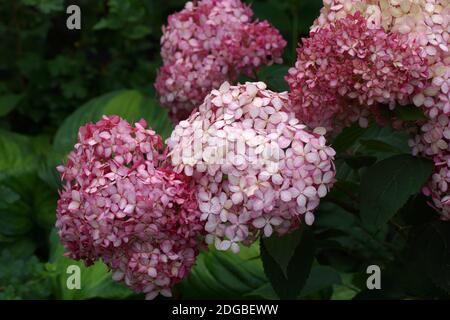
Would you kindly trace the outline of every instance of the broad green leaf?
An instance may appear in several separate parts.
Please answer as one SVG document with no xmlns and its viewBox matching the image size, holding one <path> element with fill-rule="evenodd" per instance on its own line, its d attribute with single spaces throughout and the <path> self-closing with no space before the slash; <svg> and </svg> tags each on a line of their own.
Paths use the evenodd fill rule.
<svg viewBox="0 0 450 320">
<path fill-rule="evenodd" d="M 357 123 L 352 126 L 344 129 L 340 134 L 336 136 L 332 143 L 332 147 L 339 153 L 345 151 L 356 143 L 360 137 L 364 134 L 367 129 L 363 128 L 361 128 Z"/>
<path fill-rule="evenodd" d="M 40 11 L 45 14 L 49 14 L 54 12 L 63 11 L 64 9 L 64 1 L 62 0 L 22 0 L 22 3 L 26 5 L 35 7 Z"/>
<path fill-rule="evenodd" d="M 33 149 L 28 137 L 0 129 L 0 180 L 8 176 L 30 172 L 34 170 L 37 166 Z"/>
<path fill-rule="evenodd" d="M 6 237 L 18 237 L 24 235 L 30 231 L 33 225 L 31 211 L 31 204 L 29 200 L 29 187 L 28 183 L 32 180 L 29 175 L 23 175 L 19 177 L 10 177 L 7 179 L 0 180 L 0 186 L 9 193 L 9 200 L 5 199 L 0 207 L 0 235 Z"/>
<path fill-rule="evenodd" d="M 283 273 L 285 277 L 288 277 L 287 270 L 290 262 L 293 256 L 302 237 L 302 232 L 292 232 L 288 234 L 281 237 L 277 236 L 272 237 L 264 240 L 264 244 L 267 251 L 273 259 L 277 262 Z"/>
<path fill-rule="evenodd" d="M 181 299 L 240 299 L 247 298 L 246 295 L 267 282 L 259 256 L 258 244 L 254 244 L 250 247 L 241 247 L 241 252 L 237 255 L 230 252 L 220 252 L 212 248 L 205 252 L 201 252 L 197 259 L 196 263 L 188 276 L 176 287 Z"/>
<path fill-rule="evenodd" d="M 334 286 L 333 295 L 332 294 L 331 300 L 349 300 L 353 298 L 358 292 L 358 289 L 353 287 L 352 284 L 353 279 L 354 275 L 350 274 L 346 273 L 348 274 L 342 274 L 341 278 L 342 284 L 338 284 Z"/>
<path fill-rule="evenodd" d="M 88 123 L 96 122 L 104 115 L 117 115 L 131 122 L 136 122 L 143 118 L 147 121 L 148 125 L 164 138 L 168 137 L 171 133 L 172 127 L 167 115 L 166 109 L 161 108 L 155 99 L 136 90 L 122 90 L 107 94 L 89 101 L 78 109 L 66 119 L 56 133 L 54 140 L 54 148 L 57 153 L 63 155 L 68 153 L 73 147 L 77 139 L 77 134 L 80 127 Z"/>
<path fill-rule="evenodd" d="M 345 161 L 352 169 L 357 170 L 361 168 L 370 166 L 374 164 L 377 160 L 377 158 L 373 156 L 358 155 L 356 156 L 342 156 L 342 157 Z"/>
<path fill-rule="evenodd" d="M 284 78 L 288 74 L 289 67 L 284 65 L 273 65 L 269 66 L 264 66 L 258 74 L 258 79 L 266 83 L 269 89 L 280 92 L 284 91 L 288 91 L 289 89 L 288 85 Z"/>
<path fill-rule="evenodd" d="M 261 240 L 261 256 L 263 263 L 265 273 L 276 293 L 282 299 L 295 299 L 301 291 L 304 286 L 309 275 L 314 257 L 315 249 L 314 235 L 310 229 L 303 227 L 293 232 L 301 234 L 299 242 L 296 237 L 292 237 L 293 242 L 285 245 L 291 248 L 281 248 L 271 243 L 279 241 L 279 237 L 274 235 L 270 238 Z M 283 267 L 280 266 L 280 261 L 284 264 L 284 259 L 287 255 L 275 254 L 272 249 L 291 251 L 294 246 L 294 252 L 288 263 L 286 275 L 283 271 Z M 284 258 L 281 260 L 275 260 L 280 257 Z M 269 241 L 269 247 L 265 244 Z"/>
<path fill-rule="evenodd" d="M 276 28 L 281 32 L 285 33 L 289 33 L 291 28 L 291 22 L 286 17 L 285 3 L 278 1 L 273 1 L 261 2 L 257 1 L 252 3 L 252 8 L 256 17 L 261 20 L 267 20 Z"/>
<path fill-rule="evenodd" d="M 59 239 L 54 229 L 50 237 L 51 251 L 50 262 L 55 270 L 55 274 L 53 278 L 53 282 L 54 292 L 57 299 L 71 300 L 74 299 L 92 299 L 96 298 L 113 299 L 124 299 L 133 295 L 133 292 L 123 284 L 113 281 L 111 274 L 105 264 L 101 262 L 96 262 L 93 266 L 86 267 L 82 261 L 75 261 L 64 256 L 64 247 L 59 243 Z M 67 273 L 67 268 L 71 265 L 75 265 L 80 268 L 81 280 L 81 289 L 77 289 L 71 290 L 67 288 L 67 279 L 71 275 Z"/>
<path fill-rule="evenodd" d="M 408 133 L 395 130 L 389 127 L 381 127 L 374 123 L 373 123 L 364 133 L 359 139 L 358 144 L 354 151 L 368 155 L 376 156 L 380 160 L 384 159 L 393 155 L 406 153 L 410 153 L 410 148 L 408 144 L 408 141 L 410 137 Z"/>
<path fill-rule="evenodd" d="M 369 139 L 360 139 L 360 144 L 369 150 L 387 153 L 398 154 L 398 153 L 402 153 L 402 150 L 396 147 L 381 140 Z"/>
<path fill-rule="evenodd" d="M 351 213 L 334 203 L 330 203 L 326 197 L 316 212 L 316 220 L 314 224 L 314 228 L 317 238 L 321 240 L 320 249 L 317 256 L 321 258 L 320 262 L 323 264 L 328 264 L 340 270 L 349 272 L 359 265 L 366 259 L 392 259 L 393 255 L 390 249 L 385 243 L 386 233 L 385 228 L 375 235 L 368 231 L 357 214 Z"/>
<path fill-rule="evenodd" d="M 4 116 L 11 112 L 18 104 L 22 98 L 22 95 L 13 94 L 10 94 L 6 95 L 0 96 L 0 117 Z"/>
<path fill-rule="evenodd" d="M 399 155 L 381 161 L 369 168 L 367 170 L 362 178 L 361 187 L 361 217 L 364 224 L 369 230 L 376 231 L 392 218 L 399 209 L 408 201 L 409 197 L 419 192 L 431 174 L 432 168 L 432 162 L 423 158 L 415 157 L 408 155 Z"/>
<path fill-rule="evenodd" d="M 312 268 L 308 278 L 305 285 L 302 290 L 299 296 L 300 299 L 305 298 L 320 291 L 325 289 L 330 288 L 334 285 L 341 284 L 341 278 L 339 273 L 335 270 L 329 266 L 325 266 L 317 265 Z M 267 283 L 253 291 L 248 294 L 249 297 L 260 297 L 264 299 L 274 300 L 278 299 L 278 297 L 270 283 Z"/>
<path fill-rule="evenodd" d="M 318 265 L 313 267 L 304 287 L 301 292 L 300 297 L 306 297 L 319 291 L 330 287 L 334 285 L 341 284 L 341 277 L 339 273 L 331 267 Z"/>
<path fill-rule="evenodd" d="M 50 231 L 54 227 L 56 216 L 56 205 L 58 196 L 55 189 L 51 189 L 48 185 L 44 183 L 39 181 L 39 183 L 35 184 L 35 191 L 33 194 L 33 211 L 34 219 L 37 225 L 48 231 Z"/>
</svg>

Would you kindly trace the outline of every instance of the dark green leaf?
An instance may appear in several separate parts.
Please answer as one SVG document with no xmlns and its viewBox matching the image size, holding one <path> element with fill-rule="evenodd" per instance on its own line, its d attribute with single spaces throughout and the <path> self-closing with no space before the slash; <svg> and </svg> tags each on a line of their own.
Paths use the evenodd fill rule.
<svg viewBox="0 0 450 320">
<path fill-rule="evenodd" d="M 431 161 L 421 158 L 408 155 L 399 155 L 381 161 L 368 169 L 362 178 L 361 187 L 361 218 L 368 229 L 375 231 L 385 224 L 407 201 L 409 197 L 419 192 L 431 174 L 433 166 Z"/>
<path fill-rule="evenodd" d="M 419 108 L 413 105 L 408 105 L 406 106 L 396 106 L 396 107 L 393 112 L 396 117 L 401 120 L 406 121 L 412 121 L 425 120 L 427 119 L 422 109 Z"/>
<path fill-rule="evenodd" d="M 275 257 L 285 257 L 289 254 L 284 255 L 276 254 L 268 249 L 276 249 L 291 251 L 293 248 L 281 248 L 270 242 L 276 242 L 280 240 L 279 236 L 274 235 L 270 238 L 261 241 L 261 256 L 263 263 L 265 273 L 278 296 L 282 299 L 295 299 L 301 291 L 305 284 L 310 272 L 314 256 L 315 250 L 314 237 L 312 231 L 305 227 L 303 227 L 293 232 L 301 234 L 299 242 L 296 237 L 292 237 L 292 243 L 285 246 L 292 245 L 295 249 L 287 267 L 287 277 Z M 268 241 L 269 246 L 265 245 Z"/>
<path fill-rule="evenodd" d="M 281 237 L 275 236 L 264 240 L 265 249 L 278 264 L 282 271 L 285 277 L 287 277 L 287 270 L 290 262 L 293 256 L 302 237 L 302 232 L 293 232 Z"/>
<path fill-rule="evenodd" d="M 237 255 L 230 252 L 219 252 L 212 248 L 206 252 L 201 252 L 197 259 L 196 263 L 188 277 L 177 286 L 177 290 L 183 299 L 240 299 L 245 298 L 251 292 L 265 283 L 267 283 L 259 256 L 258 244 L 257 243 L 249 247 L 241 247 L 241 252 Z"/>
<path fill-rule="evenodd" d="M 33 149 L 28 137 L 10 132 L 6 131 L 0 130 L 0 180 L 11 175 L 20 174 L 33 171 L 37 166 Z"/>
<path fill-rule="evenodd" d="M 370 126 L 359 139 L 359 146 L 357 146 L 356 151 L 369 155 L 375 156 L 380 160 L 381 160 L 396 154 L 406 153 L 410 153 L 410 148 L 408 144 L 408 141 L 410 137 L 408 133 L 392 129 L 389 126 L 381 127 L 376 124 L 371 124 Z"/>
<path fill-rule="evenodd" d="M 352 169 L 357 170 L 361 168 L 370 166 L 374 164 L 377 160 L 377 158 L 373 156 L 367 156 L 361 155 L 359 156 L 347 156 L 343 157 L 345 161 Z"/>
<path fill-rule="evenodd" d="M 360 139 L 360 144 L 369 150 L 395 154 L 396 153 L 402 153 L 402 150 L 381 140 L 369 139 Z"/>
<path fill-rule="evenodd" d="M 32 221 L 30 204 L 27 201 L 26 194 L 22 192 L 22 188 L 21 184 L 29 180 L 25 177 L 19 179 L 17 178 L 11 178 L 2 181 L 2 187 L 7 189 L 14 193 L 14 198 L 15 200 L 9 203 L 4 202 L 2 207 L 0 209 L 0 235 L 7 237 L 15 237 L 23 235 L 30 231 L 32 227 Z"/>
<path fill-rule="evenodd" d="M 288 84 L 284 79 L 288 72 L 289 67 L 284 65 L 274 65 L 270 66 L 264 66 L 258 74 L 259 79 L 267 84 L 269 89 L 280 92 L 289 90 Z"/>
<path fill-rule="evenodd" d="M 339 153 L 345 151 L 356 143 L 360 137 L 364 134 L 367 129 L 363 128 L 362 128 L 358 125 L 356 124 L 352 126 L 344 129 L 334 140 L 332 144 L 333 148 Z"/>
<path fill-rule="evenodd" d="M 341 283 L 341 277 L 339 273 L 331 267 L 327 266 L 322 266 L 318 265 L 313 267 L 304 287 L 303 288 L 300 295 L 301 297 L 305 297 L 309 295 L 313 294 L 319 291 Z"/>
<path fill-rule="evenodd" d="M 304 287 L 299 296 L 299 298 L 304 298 L 308 296 L 316 293 L 320 291 L 331 287 L 336 284 L 341 284 L 341 279 L 340 274 L 332 268 L 328 266 L 323 266 L 317 265 L 312 268 L 308 278 Z M 274 300 L 278 299 L 278 297 L 270 283 L 267 283 L 253 291 L 248 294 L 249 297 L 260 297 L 266 299 Z"/>
<path fill-rule="evenodd" d="M 21 95 L 11 94 L 6 95 L 0 96 L 0 117 L 4 116 L 11 112 L 18 104 L 19 103 L 23 96 Z"/>
</svg>

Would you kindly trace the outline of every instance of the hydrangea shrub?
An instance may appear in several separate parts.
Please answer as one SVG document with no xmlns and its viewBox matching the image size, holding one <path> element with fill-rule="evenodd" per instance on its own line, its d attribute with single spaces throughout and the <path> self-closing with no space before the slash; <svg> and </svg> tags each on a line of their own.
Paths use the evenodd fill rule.
<svg viewBox="0 0 450 320">
<path fill-rule="evenodd" d="M 102 260 L 112 272 L 112 278 L 153 299 L 159 294 L 171 296 L 173 287 L 188 276 L 200 251 L 210 244 L 217 250 L 239 253 L 241 246 L 248 246 L 260 240 L 265 271 L 272 282 L 283 279 L 273 287 L 282 297 L 297 297 L 308 275 L 295 278 L 293 269 L 310 269 L 314 258 L 314 238 L 308 226 L 313 226 L 320 204 L 339 180 L 334 158 L 359 169 L 366 164 L 355 163 L 347 153 L 339 158 L 331 141 L 346 128 L 355 124 L 366 128 L 371 120 L 411 134 L 409 142 L 413 155 L 429 158 L 434 164 L 433 174 L 422 190 L 442 220 L 450 220 L 450 198 L 448 187 L 450 181 L 449 28 L 450 9 L 447 0 L 388 1 L 326 0 L 319 16 L 311 28 L 309 36 L 298 44 L 296 61 L 285 76 L 290 92 L 279 92 L 269 89 L 263 81 L 236 83 L 240 73 L 255 78 L 260 66 L 282 63 L 283 50 L 286 44 L 279 32 L 267 22 L 254 19 L 252 9 L 238 0 L 203 0 L 186 3 L 184 9 L 170 16 L 161 39 L 161 54 L 163 62 L 154 85 L 162 105 L 168 109 L 175 126 L 170 137 L 165 141 L 142 120 L 133 125 L 117 116 L 104 116 L 100 121 L 82 126 L 78 133 L 78 139 L 65 164 L 58 167 L 64 186 L 59 195 L 56 226 L 68 257 L 90 264 Z M 302 262 L 294 256 L 288 263 L 278 256 L 276 250 L 303 250 Z M 400 118 L 396 112 L 411 107 L 419 111 L 421 118 Z M 400 209 L 405 203 L 369 203 L 375 208 Z M 424 161 L 418 165 L 424 178 L 413 182 L 422 186 L 429 175 Z M 395 176 L 386 180 L 387 190 L 396 190 Z M 358 214 L 358 210 L 331 198 L 345 210 Z M 398 171 L 399 163 L 392 159 L 385 162 Z M 414 190 L 406 190 L 401 198 L 406 202 Z M 408 155 L 409 171 L 415 165 L 413 157 Z M 291 282 L 298 287 L 285 291 L 281 286 L 289 286 Z M 377 178 L 375 171 L 365 176 Z M 362 201 L 377 198 L 361 196 Z M 360 240 L 366 229 L 361 227 Z"/>
</svg>

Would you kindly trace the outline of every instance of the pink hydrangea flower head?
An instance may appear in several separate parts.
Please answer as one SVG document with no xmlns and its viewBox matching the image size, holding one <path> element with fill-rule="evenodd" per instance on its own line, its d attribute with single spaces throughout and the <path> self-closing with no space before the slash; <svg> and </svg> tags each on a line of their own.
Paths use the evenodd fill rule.
<svg viewBox="0 0 450 320">
<path fill-rule="evenodd" d="M 427 67 L 425 59 L 421 57 L 419 48 L 408 43 L 406 37 L 398 34 L 388 34 L 382 29 L 368 28 L 366 20 L 358 12 L 311 32 L 310 38 L 304 39 L 302 46 L 298 48 L 298 57 L 294 68 L 290 69 L 286 78 L 291 90 L 290 96 L 295 113 L 300 120 L 311 126 L 324 126 L 329 131 L 339 132 L 343 128 L 356 121 L 362 126 L 366 126 L 368 122 L 367 118 L 372 107 L 382 104 L 393 108 L 398 103 L 403 104 L 410 103 L 414 94 L 421 91 L 425 85 L 427 76 Z"/>
<path fill-rule="evenodd" d="M 296 119 L 290 109 L 287 92 L 279 93 L 268 90 L 263 82 L 247 83 L 234 86 L 225 81 L 218 90 L 212 90 L 199 107 L 188 119 L 180 122 L 176 127 L 167 142 L 171 163 L 177 172 L 183 172 L 197 181 L 197 197 L 207 233 L 207 242 L 214 243 L 217 249 L 239 251 L 239 243 L 250 244 L 260 235 L 269 236 L 274 232 L 283 234 L 295 228 L 301 223 L 312 224 L 314 220 L 314 210 L 333 184 L 335 174 L 333 162 L 335 151 L 325 143 L 325 128 L 317 128 L 311 131 Z"/>
<path fill-rule="evenodd" d="M 191 178 L 173 171 L 171 167 L 163 162 L 165 156 L 161 139 L 153 130 L 146 128 L 146 122 L 142 120 L 133 125 L 116 116 L 105 116 L 95 124 L 88 124 L 80 128 L 77 143 L 70 153 L 66 165 L 58 167 L 65 184 L 58 201 L 56 226 L 66 250 L 66 255 L 74 259 L 83 259 L 88 265 L 97 260 L 104 260 L 112 269 L 119 269 L 123 266 L 116 265 L 110 257 L 120 255 L 124 259 L 132 259 L 136 244 L 143 242 L 156 248 L 169 243 L 177 242 L 176 252 L 183 252 L 187 249 L 197 252 L 201 242 L 203 228 L 196 198 L 191 186 Z M 157 283 L 159 278 L 150 276 L 147 280 L 130 280 L 131 285 L 135 290 L 142 291 L 142 287 L 136 282 Z M 168 290 L 181 273 L 176 273 L 166 287 L 155 285 L 156 291 Z M 188 270 L 192 264 L 188 258 L 187 264 L 179 267 Z"/>
<path fill-rule="evenodd" d="M 334 23 L 338 20 L 359 12 L 366 18 L 367 26 L 374 29 L 382 28 L 389 33 L 397 33 L 406 36 L 410 44 L 419 46 L 421 50 L 421 56 L 427 59 L 429 70 L 429 81 L 423 91 L 416 93 L 414 100 L 415 104 L 424 108 L 427 115 L 433 118 L 442 113 L 450 114 L 449 93 L 449 76 L 450 54 L 449 45 L 450 39 L 449 35 L 450 21 L 450 6 L 448 0 L 370 0 L 324 0 L 324 6 L 319 17 L 313 25 L 312 30 L 316 30 Z"/>
<path fill-rule="evenodd" d="M 442 114 L 434 119 L 431 119 L 420 127 L 420 131 L 408 142 L 412 149 L 412 154 L 426 157 L 432 159 L 435 167 L 434 172 L 430 180 L 423 190 L 424 194 L 432 198 L 432 205 L 437 211 L 441 213 L 441 218 L 445 220 L 450 220 L 450 192 L 448 185 L 450 182 L 450 117 L 446 115 Z"/>
<path fill-rule="evenodd" d="M 163 65 L 159 72 L 156 80 L 155 87 L 160 97 L 161 104 L 169 108 L 171 117 L 176 122 L 186 118 L 194 108 L 199 105 L 212 88 L 216 88 L 225 80 L 235 81 L 240 72 L 252 76 L 254 71 L 264 64 L 281 63 L 281 56 L 286 43 L 277 30 L 272 27 L 265 21 L 252 21 L 253 11 L 239 0 L 202 0 L 195 3 L 188 2 L 183 10 L 170 16 L 168 20 L 168 25 L 163 27 L 163 35 L 161 39 L 161 55 L 163 59 Z"/>
<path fill-rule="evenodd" d="M 139 240 L 135 241 L 128 246 L 111 251 L 102 258 L 113 271 L 113 279 L 116 281 L 121 281 L 136 291 L 145 293 L 147 299 L 153 299 L 159 294 L 167 297 L 171 297 L 171 288 L 187 276 L 195 262 L 199 249 L 198 241 L 194 238 L 175 237 L 171 237 L 166 239 L 157 241 L 153 240 Z"/>
<path fill-rule="evenodd" d="M 440 219 L 446 221 L 450 221 L 450 196 L 448 187 L 450 183 L 450 154 L 447 153 L 446 155 L 435 159 L 435 170 L 429 182 L 423 189 L 424 194 L 431 197 L 431 201 L 430 205 L 434 208 L 440 213 Z"/>
</svg>

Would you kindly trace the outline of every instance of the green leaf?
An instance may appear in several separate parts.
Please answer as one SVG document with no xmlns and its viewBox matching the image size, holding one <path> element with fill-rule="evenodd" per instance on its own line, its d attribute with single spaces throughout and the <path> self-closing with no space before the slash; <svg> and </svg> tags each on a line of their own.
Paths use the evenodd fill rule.
<svg viewBox="0 0 450 320">
<path fill-rule="evenodd" d="M 0 117 L 4 116 L 11 112 L 18 104 L 22 98 L 23 97 L 22 95 L 12 94 L 8 94 L 6 95 L 0 96 Z"/>
<path fill-rule="evenodd" d="M 148 35 L 151 34 L 151 30 L 148 26 L 142 25 L 137 25 L 132 28 L 127 33 L 127 37 L 134 40 L 143 38 Z"/>
<path fill-rule="evenodd" d="M 316 293 L 320 291 L 325 289 L 330 288 L 334 285 L 341 284 L 341 278 L 339 273 L 335 270 L 329 266 L 325 266 L 317 265 L 312 268 L 308 278 L 304 287 L 299 296 L 299 298 L 304 298 Z M 279 299 L 275 292 L 270 283 L 267 283 L 253 291 L 246 296 L 253 297 L 259 297 L 265 299 L 274 300 Z"/>
<path fill-rule="evenodd" d="M 380 160 L 396 154 L 410 153 L 410 148 L 408 144 L 408 141 L 410 137 L 408 133 L 395 130 L 389 127 L 381 127 L 373 123 L 364 133 L 359 140 L 359 146 L 357 146 L 356 151 L 363 153 L 366 155 L 371 155 L 375 156 Z"/>
<path fill-rule="evenodd" d="M 290 32 L 291 26 L 290 21 L 286 17 L 285 3 L 278 1 L 274 1 L 264 2 L 256 1 L 252 3 L 252 8 L 256 17 L 261 20 L 267 20 L 276 28 L 281 32 L 286 33 Z"/>
<path fill-rule="evenodd" d="M 336 270 L 329 266 L 323 266 L 319 265 L 313 267 L 304 287 L 303 288 L 300 295 L 301 297 L 305 297 L 312 294 L 330 287 L 334 285 L 341 284 L 342 280 L 340 274 Z"/>
<path fill-rule="evenodd" d="M 381 140 L 369 139 L 360 139 L 360 144 L 369 150 L 395 154 L 402 153 L 402 150 Z"/>
<path fill-rule="evenodd" d="M 278 296 L 282 299 L 295 299 L 303 288 L 310 273 L 315 251 L 314 236 L 311 230 L 304 226 L 293 233 L 300 233 L 300 240 L 295 236 L 291 236 L 291 242 L 283 241 L 283 246 L 277 244 L 281 239 L 276 235 L 261 241 L 261 256 L 263 263 L 265 273 Z M 286 259 L 290 254 L 291 256 L 288 264 L 286 274 L 283 270 Z M 281 250 L 286 252 L 282 254 L 277 251 Z M 295 252 L 291 255 L 291 251 Z"/>
<path fill-rule="evenodd" d="M 35 191 L 33 194 L 33 209 L 34 219 L 39 226 L 49 231 L 52 229 L 55 224 L 56 214 L 57 193 L 54 189 L 50 189 L 48 185 L 44 183 L 39 183 L 35 185 Z"/>
<path fill-rule="evenodd" d="M 262 67 L 258 75 L 259 80 L 263 81 L 268 85 L 269 89 L 280 92 L 283 91 L 288 91 L 289 87 L 287 83 L 284 79 L 288 72 L 289 67 L 284 65 L 273 65 L 271 66 L 266 66 Z"/>
<path fill-rule="evenodd" d="M 32 229 L 33 223 L 32 225 L 31 209 L 28 196 L 29 194 L 26 190 L 29 186 L 26 184 L 31 180 L 28 175 L 17 177 L 10 177 L 1 181 L 2 188 L 10 193 L 9 201 L 4 201 L 0 209 L 0 236 L 9 237 L 16 237 L 24 235 Z"/>
<path fill-rule="evenodd" d="M 102 18 L 93 26 L 93 30 L 112 29 L 117 29 L 119 26 L 118 22 L 111 19 Z"/>
<path fill-rule="evenodd" d="M 377 160 L 377 158 L 373 156 L 369 156 L 359 155 L 357 156 L 344 156 L 342 157 L 345 161 L 352 169 L 357 170 L 361 168 L 370 166 L 374 164 Z"/>
<path fill-rule="evenodd" d="M 289 264 L 302 237 L 302 232 L 293 232 L 281 237 L 275 236 L 263 241 L 267 251 L 271 256 L 278 264 L 282 271 L 284 276 L 288 278 L 287 270 Z"/>
<path fill-rule="evenodd" d="M 433 166 L 431 161 L 421 158 L 408 155 L 399 155 L 381 161 L 369 168 L 367 170 L 362 178 L 361 187 L 361 217 L 363 222 L 367 228 L 373 231 L 377 230 L 392 218 L 399 209 L 408 201 L 409 197 L 419 192 L 431 174 Z"/>
<path fill-rule="evenodd" d="M 61 11 L 64 9 L 64 1 L 62 0 L 22 0 L 23 4 L 36 7 L 40 11 L 45 14 Z"/>
<path fill-rule="evenodd" d="M 51 248 L 51 252 L 50 261 L 55 270 L 55 274 L 52 280 L 55 294 L 57 299 L 71 300 L 74 299 L 91 299 L 95 298 L 114 299 L 124 299 L 133 295 L 133 292 L 123 284 L 113 281 L 111 274 L 105 264 L 98 262 L 87 268 L 83 262 L 73 260 L 63 256 L 64 248 L 59 242 L 57 234 L 55 229 L 50 238 Z M 67 280 L 70 275 L 67 272 L 67 268 L 71 265 L 75 265 L 80 268 L 81 282 L 81 288 L 71 290 L 67 288 Z"/>
<path fill-rule="evenodd" d="M 34 152 L 28 137 L 0 129 L 0 180 L 11 175 L 24 173 L 32 171 L 36 168 L 37 164 L 35 160 Z"/>
<path fill-rule="evenodd" d="M 182 299 L 240 299 L 247 298 L 247 294 L 258 288 L 267 282 L 259 256 L 258 244 L 256 243 L 249 247 L 241 247 L 241 252 L 237 255 L 230 252 L 219 252 L 212 248 L 205 252 L 201 252 L 197 259 L 195 264 L 188 277 L 181 282 L 176 289 Z"/>
<path fill-rule="evenodd" d="M 367 129 L 363 128 L 356 124 L 352 126 L 344 129 L 334 140 L 332 144 L 333 148 L 339 153 L 344 151 L 346 150 L 356 143 L 360 137 L 364 134 Z"/>
<path fill-rule="evenodd" d="M 56 133 L 54 140 L 54 148 L 56 152 L 62 155 L 67 154 L 73 147 L 77 139 L 77 134 L 80 127 L 90 122 L 96 122 L 104 115 L 117 115 L 131 122 L 136 122 L 143 118 L 147 121 L 148 125 L 164 138 L 168 137 L 172 129 L 172 125 L 168 118 L 166 110 L 160 107 L 155 99 L 140 92 L 135 90 L 122 90 L 110 93 L 91 100 L 82 106 L 66 119 Z"/>
<path fill-rule="evenodd" d="M 412 121 L 425 120 L 427 119 L 423 111 L 419 108 L 414 105 L 409 105 L 405 106 L 397 106 L 393 111 L 395 116 L 399 119 L 405 121 Z"/>
</svg>

